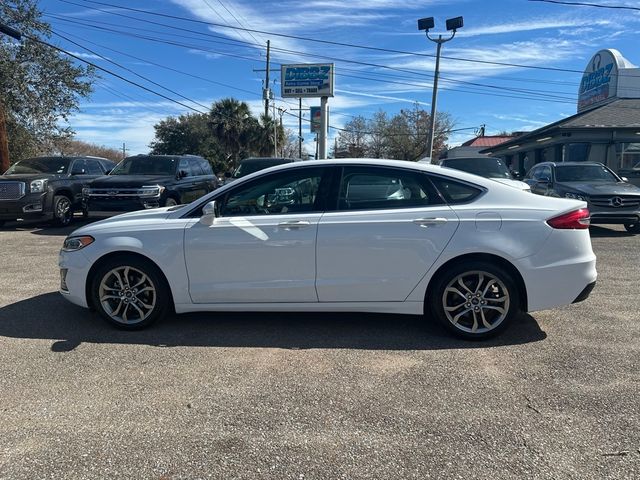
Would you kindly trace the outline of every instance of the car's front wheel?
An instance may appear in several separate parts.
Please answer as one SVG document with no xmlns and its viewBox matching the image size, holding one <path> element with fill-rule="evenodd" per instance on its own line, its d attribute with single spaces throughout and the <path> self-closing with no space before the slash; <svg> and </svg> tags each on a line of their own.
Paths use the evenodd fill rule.
<svg viewBox="0 0 640 480">
<path fill-rule="evenodd" d="M 167 197 L 165 201 L 163 206 L 168 207 L 170 207 L 178 205 L 178 201 L 172 197 Z"/>
<path fill-rule="evenodd" d="M 629 223 L 624 225 L 625 229 L 629 232 L 635 234 L 640 234 L 640 223 Z"/>
<path fill-rule="evenodd" d="M 482 261 L 471 261 L 456 264 L 439 275 L 427 301 L 432 313 L 448 330 L 461 337 L 469 339 L 483 339 L 496 335 L 505 329 L 508 325 L 520 312 L 520 298 L 517 284 L 510 273 L 497 265 Z"/>
<path fill-rule="evenodd" d="M 128 330 L 139 329 L 149 325 L 165 315 L 169 311 L 170 299 L 169 288 L 164 277 L 157 267 L 149 262 L 134 256 L 125 256 L 113 258 L 101 265 L 97 270 L 92 280 L 91 288 L 92 304 L 102 317 L 112 324 L 119 328 Z"/>
</svg>

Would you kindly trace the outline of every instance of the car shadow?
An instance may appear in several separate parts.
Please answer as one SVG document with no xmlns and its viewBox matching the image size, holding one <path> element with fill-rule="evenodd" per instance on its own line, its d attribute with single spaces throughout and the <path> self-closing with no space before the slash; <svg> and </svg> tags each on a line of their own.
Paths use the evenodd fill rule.
<svg viewBox="0 0 640 480">
<path fill-rule="evenodd" d="M 635 235 L 628 232 L 623 228 L 622 230 L 618 229 L 604 227 L 591 225 L 589 229 L 590 235 L 593 238 L 606 238 L 627 237 Z"/>
<path fill-rule="evenodd" d="M 121 331 L 109 325 L 97 315 L 67 302 L 58 292 L 51 292 L 8 305 L 0 308 L 0 336 L 14 338 L 55 340 L 51 347 L 51 351 L 62 352 L 71 351 L 83 342 L 146 345 L 161 347 L 194 346 L 205 347 L 251 347 L 297 349 L 320 349 L 426 350 L 482 348 L 530 343 L 544 340 L 546 336 L 532 316 L 523 314 L 504 334 L 486 341 L 467 341 L 455 338 L 434 322 L 425 321 L 421 316 L 351 313 L 218 313 L 170 315 L 149 328 L 139 331 Z"/>
<path fill-rule="evenodd" d="M 7 222 L 4 226 L 0 227 L 0 231 L 21 231 L 28 232 L 35 235 L 54 236 L 66 236 L 75 230 L 81 227 L 101 219 L 103 218 L 97 218 L 85 219 L 78 217 L 69 225 L 64 227 L 56 226 L 49 222 L 43 221 L 15 221 Z"/>
</svg>

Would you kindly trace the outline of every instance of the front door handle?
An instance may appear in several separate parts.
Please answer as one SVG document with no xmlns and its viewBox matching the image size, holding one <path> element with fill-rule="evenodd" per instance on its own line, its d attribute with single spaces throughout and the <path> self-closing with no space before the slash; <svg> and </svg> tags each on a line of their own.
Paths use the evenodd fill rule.
<svg viewBox="0 0 640 480">
<path fill-rule="evenodd" d="M 292 220 L 290 221 L 285 221 L 278 224 L 279 227 L 286 229 L 296 229 L 305 228 L 311 225 L 309 221 L 296 220 Z"/>
<path fill-rule="evenodd" d="M 445 218 L 440 217 L 436 217 L 434 218 L 421 218 L 415 219 L 414 218 L 413 223 L 422 227 L 435 226 L 439 225 L 446 224 L 448 220 Z"/>
</svg>

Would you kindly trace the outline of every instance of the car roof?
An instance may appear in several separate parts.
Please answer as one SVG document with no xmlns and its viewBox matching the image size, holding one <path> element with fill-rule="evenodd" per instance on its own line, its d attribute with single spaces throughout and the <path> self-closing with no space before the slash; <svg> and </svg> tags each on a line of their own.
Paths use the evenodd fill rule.
<svg viewBox="0 0 640 480">
<path fill-rule="evenodd" d="M 597 162 L 580 162 L 577 161 L 573 162 L 544 162 L 534 165 L 534 167 L 543 166 L 553 166 L 557 167 L 570 166 L 604 166 L 604 164 Z"/>
<path fill-rule="evenodd" d="M 502 160 L 498 157 L 490 156 L 482 156 L 478 156 L 456 157 L 451 158 L 447 158 L 441 159 L 441 162 L 449 162 L 463 160 L 478 160 L 493 159 Z"/>
</svg>

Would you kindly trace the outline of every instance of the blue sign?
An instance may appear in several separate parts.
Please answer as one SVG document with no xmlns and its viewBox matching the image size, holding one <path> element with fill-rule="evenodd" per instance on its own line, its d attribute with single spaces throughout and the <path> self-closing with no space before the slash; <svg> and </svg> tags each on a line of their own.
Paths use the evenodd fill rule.
<svg viewBox="0 0 640 480">
<path fill-rule="evenodd" d="M 318 64 L 304 65 L 282 65 L 281 70 L 281 80 L 282 90 L 281 95 L 283 98 L 322 97 L 333 96 L 333 64 Z"/>
</svg>

